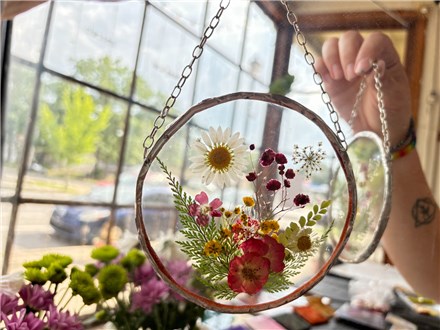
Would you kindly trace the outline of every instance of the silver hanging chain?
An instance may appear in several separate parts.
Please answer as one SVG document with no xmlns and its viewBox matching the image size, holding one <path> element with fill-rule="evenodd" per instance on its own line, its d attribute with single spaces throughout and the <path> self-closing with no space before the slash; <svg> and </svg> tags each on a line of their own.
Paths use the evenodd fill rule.
<svg viewBox="0 0 440 330">
<path fill-rule="evenodd" d="M 321 74 L 316 70 L 315 65 L 315 59 L 312 53 L 310 53 L 308 49 L 306 44 L 306 40 L 304 35 L 301 31 L 298 24 L 298 20 L 294 12 L 289 8 L 287 0 L 280 0 L 285 7 L 287 12 L 287 19 L 294 29 L 296 35 L 296 39 L 299 45 L 303 48 L 304 52 L 304 56 L 306 63 L 310 65 L 313 69 L 313 79 L 316 84 L 320 87 L 321 91 L 321 98 L 325 105 L 326 105 L 329 112 L 330 118 L 334 125 L 337 135 L 344 150 L 348 149 L 347 148 L 347 144 L 345 136 L 343 132 L 339 123 L 339 115 L 335 110 L 331 102 L 330 96 L 325 90 L 323 84 L 323 80 Z"/>
<path fill-rule="evenodd" d="M 145 139 L 143 143 L 144 151 L 144 159 L 146 159 L 149 150 L 153 145 L 156 133 L 163 125 L 170 109 L 174 106 L 176 100 L 180 94 L 184 85 L 192 72 L 194 63 L 199 59 L 203 52 L 206 42 L 212 35 L 215 29 L 218 25 L 221 17 L 224 11 L 230 4 L 230 0 L 221 0 L 219 6 L 217 13 L 215 14 L 206 28 L 199 44 L 194 49 L 192 53 L 192 59 L 188 65 L 186 65 L 182 71 L 180 78 L 171 93 L 158 117 L 154 121 L 152 130 L 150 133 Z"/>
<path fill-rule="evenodd" d="M 378 107 L 380 115 L 381 126 L 383 137 L 383 145 L 388 162 L 391 159 L 390 150 L 389 129 L 388 129 L 386 109 L 385 109 L 382 89 L 381 74 L 380 76 L 379 68 L 377 62 L 373 62 L 372 64 L 374 75 L 374 79 L 377 96 Z"/>
<path fill-rule="evenodd" d="M 374 85 L 376 90 L 376 94 L 381 124 L 381 129 L 383 137 L 383 146 L 387 160 L 390 160 L 390 148 L 389 132 L 388 128 L 386 110 L 384 104 L 382 88 L 381 76 L 379 70 L 377 62 L 373 62 L 372 65 L 374 77 Z M 351 128 L 353 128 L 354 121 L 356 120 L 358 114 L 359 106 L 366 88 L 366 82 L 367 74 L 365 74 L 362 79 L 360 85 L 359 90 L 356 96 L 355 103 L 352 110 L 348 123 Z"/>
</svg>

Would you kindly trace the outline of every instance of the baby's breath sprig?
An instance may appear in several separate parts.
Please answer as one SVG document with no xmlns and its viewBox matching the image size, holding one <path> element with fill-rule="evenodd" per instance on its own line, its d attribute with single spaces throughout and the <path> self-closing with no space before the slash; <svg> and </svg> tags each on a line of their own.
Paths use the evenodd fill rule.
<svg viewBox="0 0 440 330">
<path fill-rule="evenodd" d="M 301 166 L 298 170 L 298 172 L 303 172 L 308 180 L 311 177 L 312 173 L 322 170 L 321 161 L 326 157 L 326 152 L 322 148 L 322 142 L 318 142 L 318 147 L 316 151 L 314 150 L 313 146 L 308 146 L 301 148 L 297 145 L 294 145 L 292 159 L 295 164 L 301 164 Z"/>
</svg>

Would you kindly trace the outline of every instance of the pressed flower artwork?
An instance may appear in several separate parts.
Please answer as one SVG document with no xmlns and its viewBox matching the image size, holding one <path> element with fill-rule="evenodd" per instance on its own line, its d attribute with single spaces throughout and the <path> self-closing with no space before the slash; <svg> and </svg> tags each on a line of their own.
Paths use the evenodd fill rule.
<svg viewBox="0 0 440 330">
<path fill-rule="evenodd" d="M 290 156 L 267 147 L 259 156 L 256 144 L 247 145 L 238 132 L 232 133 L 230 128 L 224 129 L 211 127 L 192 143 L 193 149 L 190 168 L 194 175 L 200 178 L 203 186 L 216 186 L 220 189 L 230 186 L 247 185 L 253 188 L 253 194 L 240 195 L 241 203 L 237 205 L 228 205 L 212 193 L 201 191 L 193 196 L 189 195 L 160 159 L 158 161 L 168 180 L 174 196 L 175 205 L 179 213 L 180 229 L 183 239 L 177 242 L 190 260 L 192 265 L 200 276 L 200 281 L 210 290 L 215 298 L 230 299 L 241 293 L 256 294 L 262 291 L 277 292 L 287 289 L 293 285 L 292 278 L 299 273 L 309 259 L 314 256 L 327 237 L 333 223 L 325 230 L 314 226 L 326 215 L 330 200 L 313 201 L 311 197 L 305 193 L 296 193 L 295 179 L 297 172 L 302 172 L 306 178 L 310 178 L 320 167 L 326 155 L 319 143 L 316 149 L 310 146 L 301 149 L 295 145 Z M 305 210 L 310 207 L 309 212 L 303 215 L 292 216 L 291 212 L 297 210 Z M 299 168 L 288 167 L 289 159 Z"/>
</svg>

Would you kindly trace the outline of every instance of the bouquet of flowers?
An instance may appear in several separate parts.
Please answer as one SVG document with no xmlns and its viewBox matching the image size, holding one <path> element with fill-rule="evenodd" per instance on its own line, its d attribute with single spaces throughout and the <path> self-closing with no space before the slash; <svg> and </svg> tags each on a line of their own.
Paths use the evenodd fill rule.
<svg viewBox="0 0 440 330">
<path fill-rule="evenodd" d="M 40 260 L 25 263 L 24 277 L 27 283 L 23 285 L 17 294 L 13 296 L 4 293 L 0 294 L 1 310 L 1 322 L 7 329 L 52 330 L 78 330 L 97 323 L 112 323 L 116 329 L 155 329 L 159 330 L 178 329 L 196 329 L 196 321 L 204 314 L 204 309 L 190 302 L 186 302 L 183 298 L 171 291 L 167 285 L 157 277 L 142 251 L 134 248 L 124 255 L 114 246 L 104 246 L 93 249 L 91 256 L 96 262 L 87 265 L 82 269 L 75 267 L 68 268 L 72 261 L 70 257 L 53 254 L 44 255 Z M 167 265 L 181 285 L 189 285 L 194 278 L 192 268 L 186 261 L 169 259 Z M 75 314 L 65 310 L 69 304 L 75 298 L 81 302 Z M 81 310 L 88 305 L 95 311 L 91 315 L 81 315 Z"/>
<path fill-rule="evenodd" d="M 308 212 L 283 226 L 280 222 L 288 212 L 304 208 L 311 202 L 309 196 L 301 193 L 291 196 L 290 190 L 297 172 L 302 171 L 308 179 L 316 171 L 321 170 L 321 162 L 326 156 L 319 143 L 317 150 L 310 146 L 303 148 L 294 145 L 292 156 L 293 164 L 298 165 L 296 172 L 293 168 L 287 167 L 288 161 L 286 155 L 267 148 L 258 158 L 258 167 L 253 164 L 252 157 L 255 145 L 246 146 L 239 133 L 231 134 L 231 129 L 210 128 L 208 132 L 203 132 L 201 138 L 194 141 L 195 155 L 191 157 L 192 163 L 190 169 L 196 174 L 201 176 L 202 184 L 208 185 L 212 183 L 221 188 L 233 184 L 241 179 L 253 186 L 254 191 L 252 195 L 242 197 L 242 204 L 227 208 L 219 197 L 211 200 L 206 192 L 202 191 L 193 197 L 186 193 L 179 182 L 168 169 L 164 162 L 158 159 L 159 165 L 166 175 L 175 199 L 175 205 L 179 213 L 181 227 L 180 231 L 185 239 L 177 242 L 185 254 L 189 257 L 203 284 L 212 290 L 213 297 L 230 300 L 240 293 L 255 294 L 264 289 L 271 293 L 287 289 L 293 284 L 292 279 L 315 253 L 326 238 L 333 224 L 319 236 L 315 226 L 326 214 L 330 201 L 324 200 L 312 206 Z M 246 165 L 249 158 L 251 167 Z"/>
</svg>

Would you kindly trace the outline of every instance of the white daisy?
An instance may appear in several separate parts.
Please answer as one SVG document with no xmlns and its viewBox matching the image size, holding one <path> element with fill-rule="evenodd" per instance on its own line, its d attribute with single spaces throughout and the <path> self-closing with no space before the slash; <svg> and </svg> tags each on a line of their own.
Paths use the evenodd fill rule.
<svg viewBox="0 0 440 330">
<path fill-rule="evenodd" d="M 313 254 L 316 249 L 316 245 L 315 236 L 310 227 L 300 228 L 296 223 L 291 223 L 290 227 L 286 228 L 285 232 L 279 236 L 280 242 L 287 248 L 293 252 L 309 255 L 309 254 Z"/>
<path fill-rule="evenodd" d="M 233 182 L 238 181 L 243 174 L 246 167 L 246 151 L 247 147 L 244 143 L 244 139 L 240 137 L 239 131 L 231 135 L 231 129 L 228 128 L 223 131 L 221 127 L 216 128 L 210 127 L 209 134 L 203 130 L 201 135 L 201 139 L 197 139 L 194 144 L 196 154 L 189 159 L 192 161 L 190 168 L 195 174 L 201 174 L 202 183 L 207 185 L 214 182 L 220 188 L 231 185 Z"/>
</svg>

